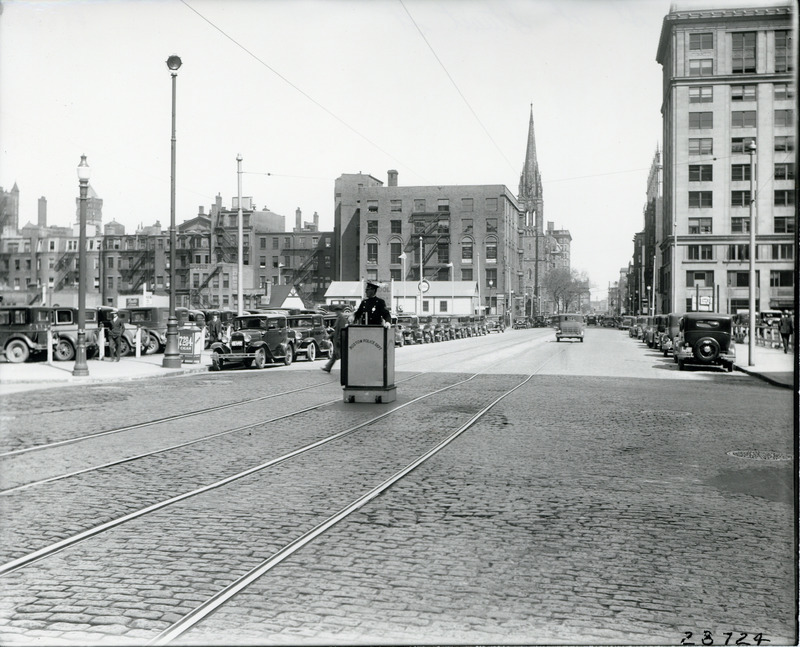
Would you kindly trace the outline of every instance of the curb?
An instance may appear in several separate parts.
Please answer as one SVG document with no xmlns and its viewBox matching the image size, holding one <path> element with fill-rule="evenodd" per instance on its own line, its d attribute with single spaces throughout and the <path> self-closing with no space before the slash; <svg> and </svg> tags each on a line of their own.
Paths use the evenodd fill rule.
<svg viewBox="0 0 800 647">
<path fill-rule="evenodd" d="M 784 388 L 793 389 L 795 384 L 790 384 L 771 378 L 764 374 L 749 370 L 738 365 L 733 365 L 737 370 L 750 376 L 755 377 L 772 385 Z"/>
</svg>

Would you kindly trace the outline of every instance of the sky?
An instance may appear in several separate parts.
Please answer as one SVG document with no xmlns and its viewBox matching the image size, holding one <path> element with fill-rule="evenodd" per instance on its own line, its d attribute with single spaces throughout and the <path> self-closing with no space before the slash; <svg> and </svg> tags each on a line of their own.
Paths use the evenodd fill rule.
<svg viewBox="0 0 800 647">
<path fill-rule="evenodd" d="M 176 221 L 180 223 L 210 209 L 218 193 L 227 207 L 238 194 L 237 154 L 242 156 L 242 196 L 252 196 L 255 205 L 285 215 L 287 229 L 293 228 L 297 207 L 308 222 L 317 211 L 321 231 L 333 230 L 334 180 L 343 173 L 367 173 L 386 182 L 388 169 L 398 170 L 400 186 L 504 184 L 516 195 L 525 155 L 529 117 L 533 111 L 538 161 L 544 188 L 544 220 L 572 233 L 572 267 L 590 278 L 594 298 L 602 298 L 632 257 L 634 233 L 643 229 L 647 175 L 661 139 L 661 67 L 655 59 L 663 19 L 671 7 L 667 0 L 3 0 L 0 18 L 0 187 L 9 191 L 16 182 L 20 192 L 20 225 L 36 223 L 39 197 L 47 197 L 48 225 L 71 226 L 77 219 L 77 166 L 84 153 L 91 170 L 91 186 L 103 202 L 103 219 L 123 224 L 129 234 L 141 225 L 169 226 L 172 81 L 165 60 L 174 53 L 182 59 L 176 86 Z"/>
</svg>

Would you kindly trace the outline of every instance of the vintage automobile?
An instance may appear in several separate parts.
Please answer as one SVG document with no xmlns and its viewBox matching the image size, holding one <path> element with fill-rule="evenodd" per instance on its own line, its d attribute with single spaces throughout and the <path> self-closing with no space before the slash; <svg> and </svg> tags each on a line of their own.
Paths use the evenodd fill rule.
<svg viewBox="0 0 800 647">
<path fill-rule="evenodd" d="M 52 309 L 47 307 L 16 306 L 0 307 L 0 345 L 3 349 L 7 361 L 13 363 L 21 363 L 45 353 L 53 341 L 50 329 L 53 318 Z"/>
<path fill-rule="evenodd" d="M 392 327 L 394 334 L 394 339 L 395 347 L 401 347 L 405 345 L 404 330 L 403 324 L 399 323 L 397 315 L 392 315 L 391 319 Z"/>
<path fill-rule="evenodd" d="M 498 315 L 490 315 L 486 317 L 486 328 L 489 333 L 497 332 L 498 333 L 505 332 L 505 325 L 503 317 Z"/>
<path fill-rule="evenodd" d="M 333 344 L 329 337 L 322 313 L 303 313 L 288 316 L 288 325 L 294 332 L 294 360 L 303 354 L 308 361 L 313 361 L 319 356 L 331 357 L 333 350 Z"/>
<path fill-rule="evenodd" d="M 641 325 L 642 334 L 640 338 L 649 348 L 653 348 L 654 344 L 654 331 L 653 316 L 644 316 Z"/>
<path fill-rule="evenodd" d="M 129 320 L 129 313 L 125 310 L 107 306 L 101 306 L 86 312 L 87 329 L 103 327 L 110 330 L 113 312 L 118 312 L 123 323 L 124 328 L 120 352 L 121 356 L 125 356 L 135 353 L 137 328 L 139 330 L 140 350 L 141 354 L 154 354 L 158 349 L 154 344 L 152 336 L 147 328 L 131 324 Z M 104 332 L 104 340 L 107 351 L 103 354 L 108 355 L 109 341 L 108 333 Z"/>
<path fill-rule="evenodd" d="M 143 342 L 147 349 L 147 354 L 151 354 L 163 351 L 166 345 L 166 339 L 167 323 L 169 316 L 169 307 L 143 307 L 133 307 L 120 310 L 120 314 L 130 323 L 135 326 L 139 326 L 147 329 L 149 334 L 147 341 Z"/>
<path fill-rule="evenodd" d="M 71 361 L 75 359 L 78 345 L 78 308 L 56 306 L 52 308 L 53 316 L 51 330 L 54 340 L 54 358 L 58 361 Z M 85 324 L 85 341 L 87 357 L 97 352 L 98 338 L 98 331 L 96 321 L 96 311 L 87 310 Z"/>
<path fill-rule="evenodd" d="M 294 334 L 288 323 L 288 316 L 284 313 L 257 313 L 240 316 L 234 319 L 229 343 L 216 342 L 211 345 L 211 370 L 221 370 L 230 364 L 240 364 L 246 367 L 262 368 L 268 363 L 282 362 L 287 366 L 292 363 L 294 356 Z"/>
<path fill-rule="evenodd" d="M 473 317 L 467 316 L 459 316 L 458 320 L 462 330 L 462 337 L 471 337 L 476 335 L 473 325 Z"/>
<path fill-rule="evenodd" d="M 584 319 L 583 315 L 576 313 L 565 313 L 557 316 L 556 329 L 556 339 L 558 343 L 563 339 L 577 339 L 582 343 L 584 340 Z"/>
<path fill-rule="evenodd" d="M 630 330 L 635 319 L 635 317 L 629 316 L 623 316 L 620 322 L 619 326 L 619 330 Z"/>
<path fill-rule="evenodd" d="M 653 342 L 651 347 L 660 351 L 662 350 L 662 343 L 663 335 L 665 331 L 668 318 L 668 315 L 654 315 L 652 324 L 653 334 Z"/>
<path fill-rule="evenodd" d="M 667 357 L 673 350 L 674 342 L 678 333 L 680 320 L 683 315 L 676 313 L 670 313 L 667 317 L 667 321 L 665 325 L 665 329 L 662 334 L 661 345 L 661 349 L 664 356 Z"/>
<path fill-rule="evenodd" d="M 437 321 L 435 316 L 429 315 L 419 316 L 419 323 L 421 330 L 423 343 L 432 343 L 439 340 L 436 337 L 435 330 Z"/>
<path fill-rule="evenodd" d="M 735 351 L 735 345 L 732 338 L 732 317 L 728 315 L 721 315 L 708 313 L 695 312 L 684 314 L 680 320 L 678 333 L 673 351 L 674 357 L 680 370 L 684 370 L 686 364 L 713 365 L 719 365 L 729 372 L 733 371 L 736 356 Z"/>
<path fill-rule="evenodd" d="M 408 313 L 404 313 L 399 315 L 398 316 L 398 323 L 403 327 L 404 341 L 405 344 L 414 344 L 423 343 L 423 333 L 420 324 L 419 318 L 416 314 Z"/>
</svg>

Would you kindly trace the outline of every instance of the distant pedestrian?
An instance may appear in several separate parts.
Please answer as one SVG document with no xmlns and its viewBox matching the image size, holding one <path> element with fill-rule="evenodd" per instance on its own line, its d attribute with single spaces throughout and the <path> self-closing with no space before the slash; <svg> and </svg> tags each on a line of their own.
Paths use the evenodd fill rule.
<svg viewBox="0 0 800 647">
<path fill-rule="evenodd" d="M 113 357 L 113 361 L 120 361 L 122 344 L 124 329 L 124 324 L 120 317 L 118 312 L 112 312 L 112 320 L 109 337 L 110 337 L 110 345 L 109 349 L 110 353 L 110 357 Z"/>
<path fill-rule="evenodd" d="M 336 304 L 331 307 L 336 313 L 336 319 L 331 334 L 331 340 L 333 344 L 333 351 L 327 363 L 321 370 L 329 373 L 336 361 L 341 358 L 341 342 L 343 331 L 349 324 L 349 320 L 343 309 L 343 305 Z"/>
<path fill-rule="evenodd" d="M 784 352 L 787 353 L 789 347 L 790 339 L 794 331 L 793 318 L 791 314 L 787 312 L 782 315 L 779 324 L 779 332 L 781 336 Z"/>
<path fill-rule="evenodd" d="M 222 340 L 222 325 L 218 313 L 212 313 L 212 319 L 209 325 L 209 344 Z"/>
</svg>

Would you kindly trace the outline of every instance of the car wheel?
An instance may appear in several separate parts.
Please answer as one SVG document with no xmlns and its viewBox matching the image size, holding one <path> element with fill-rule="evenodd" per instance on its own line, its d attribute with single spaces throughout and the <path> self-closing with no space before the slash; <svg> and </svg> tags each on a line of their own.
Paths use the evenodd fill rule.
<svg viewBox="0 0 800 647">
<path fill-rule="evenodd" d="M 217 350 L 211 352 L 211 370 L 218 371 L 223 370 L 223 362 L 221 354 Z"/>
<path fill-rule="evenodd" d="M 312 362 L 316 359 L 316 347 L 314 343 L 310 343 L 306 351 L 306 357 L 307 361 Z"/>
<path fill-rule="evenodd" d="M 124 337 L 119 339 L 120 347 L 120 356 L 127 356 L 132 353 L 132 349 L 130 345 Z"/>
<path fill-rule="evenodd" d="M 266 364 L 266 354 L 263 348 L 258 348 L 255 352 L 255 356 L 253 360 L 253 364 L 254 368 L 258 369 L 262 369 Z"/>
<path fill-rule="evenodd" d="M 20 340 L 12 340 L 5 346 L 5 355 L 8 362 L 13 363 L 24 363 L 30 357 L 30 352 L 26 343 Z"/>
<path fill-rule="evenodd" d="M 291 345 L 287 347 L 287 351 L 283 359 L 285 367 L 292 364 L 294 354 L 294 350 Z"/>
<path fill-rule="evenodd" d="M 72 361 L 75 357 L 75 348 L 69 340 L 63 338 L 58 340 L 55 349 L 55 359 L 59 361 Z"/>
<path fill-rule="evenodd" d="M 160 348 L 160 344 L 158 340 L 155 336 L 151 335 L 146 335 L 146 338 L 143 343 L 144 351 L 145 355 L 150 355 L 154 354 L 158 352 Z"/>
<path fill-rule="evenodd" d="M 704 337 L 697 341 L 693 349 L 696 357 L 705 362 L 711 362 L 715 360 L 719 357 L 720 350 L 719 343 L 714 339 L 710 337 Z"/>
</svg>

